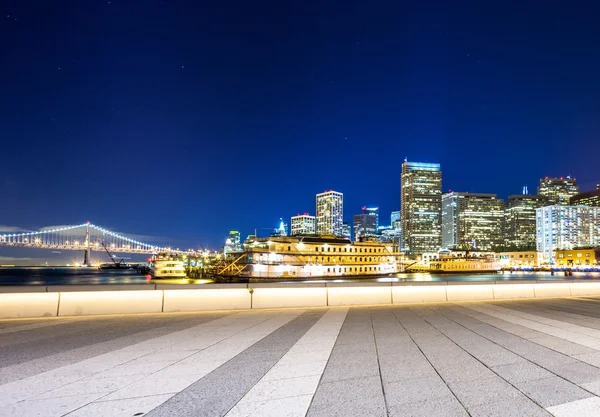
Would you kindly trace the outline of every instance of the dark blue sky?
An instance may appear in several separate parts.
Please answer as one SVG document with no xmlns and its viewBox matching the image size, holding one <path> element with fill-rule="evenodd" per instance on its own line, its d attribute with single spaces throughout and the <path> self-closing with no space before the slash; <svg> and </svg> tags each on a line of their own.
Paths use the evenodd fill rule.
<svg viewBox="0 0 600 417">
<path fill-rule="evenodd" d="M 540 176 L 575 175 L 584 189 L 593 188 L 600 177 L 597 164 L 600 147 L 600 7 L 591 2 L 525 1 L 498 2 L 362 1 L 251 2 L 243 1 L 52 1 L 7 0 L 0 7 L 2 62 L 0 66 L 0 197 L 0 224 L 33 227 L 89 221 L 120 231 L 170 238 L 196 246 L 219 245 L 231 227 L 244 233 L 276 226 L 278 218 L 315 210 L 315 193 L 331 188 L 344 193 L 346 221 L 364 205 L 380 205 L 384 224 L 390 211 L 399 209 L 399 176 L 403 159 L 442 163 L 444 189 L 476 192 L 519 193 L 525 183 L 534 191 Z"/>
</svg>

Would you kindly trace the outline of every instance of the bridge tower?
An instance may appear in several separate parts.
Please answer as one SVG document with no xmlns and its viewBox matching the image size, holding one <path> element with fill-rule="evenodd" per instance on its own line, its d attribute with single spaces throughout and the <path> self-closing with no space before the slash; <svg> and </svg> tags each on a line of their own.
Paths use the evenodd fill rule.
<svg viewBox="0 0 600 417">
<path fill-rule="evenodd" d="M 86 247 L 84 255 L 84 265 L 89 266 L 87 267 L 91 266 L 91 257 L 90 236 L 90 224 L 88 221 L 86 224 Z"/>
</svg>

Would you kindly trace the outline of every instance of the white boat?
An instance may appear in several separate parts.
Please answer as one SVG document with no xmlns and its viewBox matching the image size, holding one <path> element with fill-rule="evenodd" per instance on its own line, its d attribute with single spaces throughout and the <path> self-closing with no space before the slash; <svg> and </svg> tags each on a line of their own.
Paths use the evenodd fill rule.
<svg viewBox="0 0 600 417">
<path fill-rule="evenodd" d="M 156 278 L 185 278 L 186 274 L 185 265 L 183 261 L 175 256 L 163 254 L 154 256 L 150 264 L 149 272 Z"/>
</svg>

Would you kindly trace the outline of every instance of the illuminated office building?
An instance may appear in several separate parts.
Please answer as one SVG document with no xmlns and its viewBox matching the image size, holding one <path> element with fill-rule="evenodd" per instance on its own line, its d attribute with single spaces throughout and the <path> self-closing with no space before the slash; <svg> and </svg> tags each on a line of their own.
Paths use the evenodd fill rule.
<svg viewBox="0 0 600 417">
<path fill-rule="evenodd" d="M 548 205 L 560 205 L 569 206 L 571 198 L 579 193 L 579 187 L 576 183 L 576 179 L 568 176 L 565 178 L 562 177 L 558 178 L 550 178 L 548 177 L 540 179 L 540 183 L 538 189 L 538 195 L 546 197 Z"/>
<path fill-rule="evenodd" d="M 536 245 L 536 209 L 544 206 L 547 202 L 546 198 L 538 195 L 509 195 L 505 211 L 506 227 L 506 236 L 505 243 L 510 248 L 520 250 L 535 249 Z"/>
<path fill-rule="evenodd" d="M 343 236 L 343 194 L 332 190 L 330 190 L 316 195 L 316 230 L 318 235 L 326 235 Z"/>
<path fill-rule="evenodd" d="M 291 235 L 313 235 L 316 233 L 315 224 L 316 219 L 315 216 L 311 216 L 307 213 L 291 217 Z"/>
<path fill-rule="evenodd" d="M 354 231 L 355 241 L 359 241 L 363 237 L 376 236 L 378 232 L 378 208 L 371 208 L 363 207 L 361 214 L 354 215 L 353 219 L 354 221 Z"/>
<path fill-rule="evenodd" d="M 343 222 L 342 231 L 343 229 L 342 236 L 345 239 L 351 240 L 351 226 L 349 223 L 345 222 Z"/>
<path fill-rule="evenodd" d="M 442 176 L 440 164 L 409 162 L 405 161 L 402 166 L 401 183 L 401 205 L 402 249 L 411 255 L 418 255 L 428 252 L 434 252 L 439 250 L 441 246 L 441 188 Z"/>
<path fill-rule="evenodd" d="M 243 250 L 241 243 L 240 232 L 236 230 L 231 230 L 228 235 L 224 248 L 224 254 L 226 254 L 238 252 L 242 252 Z"/>
<path fill-rule="evenodd" d="M 491 194 L 456 192 L 452 192 L 442 195 L 442 248 L 447 249 L 468 249 L 491 250 L 502 245 L 504 241 L 504 201 L 497 198 L 497 194 Z"/>
<path fill-rule="evenodd" d="M 391 213 L 390 220 L 390 224 L 393 230 L 400 230 L 401 228 L 401 218 L 400 211 L 394 211 L 392 212 Z"/>
<path fill-rule="evenodd" d="M 561 206 L 554 205 L 536 209 L 536 230 L 537 250 L 543 253 L 546 262 L 554 262 L 556 250 L 569 250 L 579 248 L 600 246 L 600 207 L 574 206 Z"/>
<path fill-rule="evenodd" d="M 571 196 L 570 205 L 583 205 L 593 207 L 600 207 L 600 184 L 598 184 L 596 189 L 578 194 L 572 197 Z"/>
</svg>

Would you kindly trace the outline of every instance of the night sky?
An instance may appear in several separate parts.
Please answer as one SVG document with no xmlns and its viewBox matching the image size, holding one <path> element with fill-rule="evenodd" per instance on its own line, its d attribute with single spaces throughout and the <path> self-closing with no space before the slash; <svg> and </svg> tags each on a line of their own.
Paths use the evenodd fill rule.
<svg viewBox="0 0 600 417">
<path fill-rule="evenodd" d="M 399 208 L 401 162 L 405 160 L 442 163 L 444 190 L 498 193 L 501 197 L 520 192 L 525 184 L 533 193 L 541 176 L 575 176 L 583 189 L 593 189 L 600 176 L 597 162 L 600 149 L 600 5 L 590 1 L 433 2 L 323 1 L 94 1 L 4 0 L 0 6 L 1 63 L 0 68 L 0 225 L 33 228 L 89 221 L 116 230 L 197 247 L 220 246 L 230 228 L 239 229 L 244 237 L 256 228 L 263 236 L 284 217 L 315 210 L 315 194 L 330 189 L 344 192 L 346 222 L 364 205 L 381 207 L 381 223 L 389 223 L 389 212 Z"/>
</svg>

